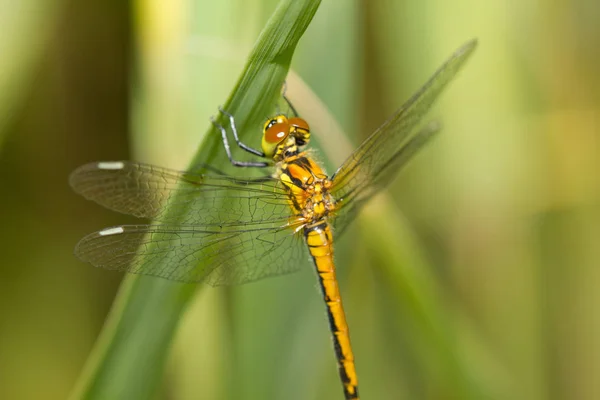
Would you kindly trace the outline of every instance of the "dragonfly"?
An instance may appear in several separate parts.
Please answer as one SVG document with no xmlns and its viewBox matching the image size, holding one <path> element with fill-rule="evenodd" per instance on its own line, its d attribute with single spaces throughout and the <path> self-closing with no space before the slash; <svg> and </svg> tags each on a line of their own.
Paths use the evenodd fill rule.
<svg viewBox="0 0 600 400">
<path fill-rule="evenodd" d="M 215 120 L 211 120 L 221 134 L 224 148 L 231 163 L 238 167 L 271 168 L 271 174 L 259 178 L 233 177 L 202 167 L 185 171 L 177 171 L 156 166 L 128 161 L 95 162 L 81 166 L 70 175 L 70 184 L 76 192 L 114 211 L 152 220 L 151 224 L 126 225 L 107 228 L 85 236 L 76 246 L 75 253 L 80 259 L 97 267 L 159 277 L 181 282 L 201 282 L 215 286 L 239 284 L 296 271 L 312 259 L 325 305 L 345 400 L 359 399 L 355 360 L 336 274 L 333 233 L 342 233 L 366 202 L 390 183 L 397 173 L 439 130 L 439 124 L 428 124 L 423 127 L 422 120 L 446 85 L 451 81 L 476 47 L 476 39 L 461 46 L 408 101 L 386 122 L 366 139 L 332 175 L 328 176 L 306 148 L 311 136 L 310 126 L 289 103 L 291 115 L 280 114 L 268 119 L 263 126 L 261 151 L 246 145 L 239 139 L 234 116 L 219 108 L 231 131 Z M 237 146 L 256 157 L 257 161 L 238 161 L 232 157 L 230 138 L 231 133 Z"/>
</svg>

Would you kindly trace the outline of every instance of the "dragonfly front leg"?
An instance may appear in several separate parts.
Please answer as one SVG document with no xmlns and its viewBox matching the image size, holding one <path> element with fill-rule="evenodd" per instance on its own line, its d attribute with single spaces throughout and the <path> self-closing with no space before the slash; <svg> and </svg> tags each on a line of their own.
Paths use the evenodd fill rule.
<svg viewBox="0 0 600 400">
<path fill-rule="evenodd" d="M 262 161 L 261 162 L 253 161 L 238 161 L 233 158 L 227 134 L 226 128 L 217 122 L 214 117 L 210 116 L 211 123 L 220 131 L 224 148 L 229 159 L 232 165 L 239 167 L 257 167 L 262 168 L 270 166 L 270 163 Z M 220 107 L 219 106 L 219 111 L 223 114 L 228 117 L 234 137 L 238 146 L 244 150 L 260 157 L 264 157 L 264 153 L 261 152 L 246 145 L 239 139 L 233 115 L 227 112 Z"/>
</svg>

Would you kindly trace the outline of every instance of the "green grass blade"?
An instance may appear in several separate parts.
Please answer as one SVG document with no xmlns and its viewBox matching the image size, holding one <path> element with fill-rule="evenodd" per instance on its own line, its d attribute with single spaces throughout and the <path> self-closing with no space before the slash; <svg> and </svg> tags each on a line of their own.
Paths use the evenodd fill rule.
<svg viewBox="0 0 600 400">
<path fill-rule="evenodd" d="M 73 393 L 71 398 L 100 399 L 139 399 L 152 398 L 161 383 L 163 368 L 170 344 L 179 321 L 196 290 L 197 285 L 185 285 L 143 276 L 128 277 L 122 286 L 106 324 Z M 281 1 L 259 38 L 235 87 L 224 107 L 235 115 L 242 138 L 252 133 L 256 134 L 256 126 L 273 108 L 288 70 L 295 47 L 314 15 L 321 1 L 316 0 L 287 0 Z M 227 170 L 229 161 L 224 157 L 220 136 L 212 127 L 201 148 L 193 159 L 192 164 L 203 162 Z"/>
<path fill-rule="evenodd" d="M 258 133 L 256 127 L 261 126 L 266 116 L 270 114 L 280 96 L 282 85 L 287 75 L 295 47 L 313 17 L 321 1 L 282 1 L 260 36 L 242 74 L 239 79 L 234 90 L 223 107 L 236 117 L 236 124 L 242 140 Z M 197 162 L 205 162 L 226 170 L 231 168 L 239 173 L 239 168 L 235 169 L 224 156 L 220 134 L 215 128 L 211 128 L 206 136 L 203 144 L 194 158 L 193 164 Z"/>
</svg>

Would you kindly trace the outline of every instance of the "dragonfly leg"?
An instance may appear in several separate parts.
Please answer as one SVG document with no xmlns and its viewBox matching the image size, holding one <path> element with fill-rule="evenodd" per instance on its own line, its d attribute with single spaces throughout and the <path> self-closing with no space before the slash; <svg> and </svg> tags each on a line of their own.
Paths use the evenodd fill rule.
<svg viewBox="0 0 600 400">
<path fill-rule="evenodd" d="M 269 166 L 268 162 L 239 161 L 233 159 L 230 146 L 227 137 L 227 133 L 225 128 L 221 125 L 212 117 L 210 119 L 211 122 L 221 133 L 223 144 L 225 150 L 228 158 L 232 165 L 240 167 L 260 167 L 260 168 Z M 229 117 L 232 128 L 236 141 L 241 148 L 251 152 L 252 153 L 264 157 L 264 154 L 248 147 L 244 145 L 238 139 L 232 114 L 227 113 L 219 107 L 219 111 Z M 249 149 L 254 151 L 247 150 Z"/>
<path fill-rule="evenodd" d="M 224 177 L 232 178 L 232 176 L 223 171 L 208 164 L 202 163 L 195 163 L 189 172 L 202 175 L 210 171 L 213 175 L 225 176 Z M 245 178 L 241 179 L 240 182 L 260 183 L 265 182 L 269 182 L 273 179 L 271 174 L 257 177 Z"/>
<path fill-rule="evenodd" d="M 261 151 L 253 148 L 245 144 L 240 140 L 238 135 L 234 116 L 219 106 L 218 109 L 221 113 L 228 117 L 233 135 L 238 146 L 244 150 L 250 153 L 260 157 L 265 157 L 265 154 Z"/>
</svg>

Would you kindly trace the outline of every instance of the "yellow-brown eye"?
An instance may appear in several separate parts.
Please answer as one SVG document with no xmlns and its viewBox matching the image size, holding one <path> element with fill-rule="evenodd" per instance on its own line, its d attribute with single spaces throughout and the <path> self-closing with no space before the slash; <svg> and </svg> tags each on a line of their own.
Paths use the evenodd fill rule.
<svg viewBox="0 0 600 400">
<path fill-rule="evenodd" d="M 290 131 L 290 127 L 289 123 L 285 122 L 279 122 L 272 125 L 265 130 L 264 137 L 265 142 L 272 144 L 278 144 L 286 138 Z"/>
<path fill-rule="evenodd" d="M 310 130 L 308 123 L 303 119 L 301 118 L 295 117 L 289 119 L 288 122 L 290 126 L 303 131 L 309 132 Z"/>
<path fill-rule="evenodd" d="M 288 121 L 287 117 L 283 115 L 279 115 L 266 121 L 263 129 L 262 146 L 262 150 L 266 157 L 271 158 L 276 154 L 278 147 L 289 135 L 292 128 Z"/>
</svg>

